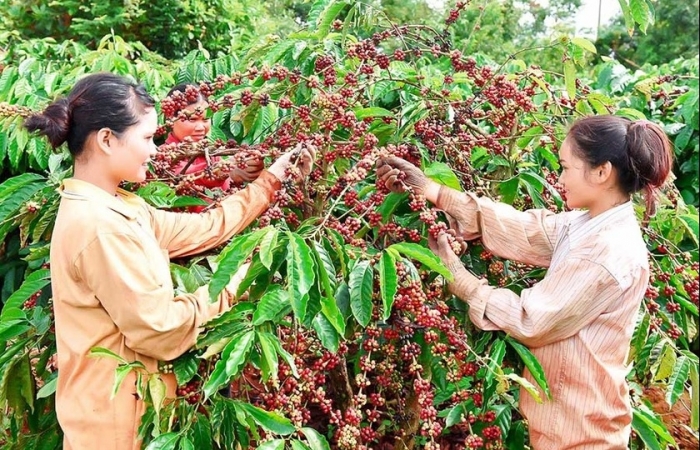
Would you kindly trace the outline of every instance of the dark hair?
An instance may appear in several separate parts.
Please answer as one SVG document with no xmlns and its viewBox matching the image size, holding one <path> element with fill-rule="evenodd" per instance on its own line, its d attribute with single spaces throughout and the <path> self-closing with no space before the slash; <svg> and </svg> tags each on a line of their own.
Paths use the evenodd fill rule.
<svg viewBox="0 0 700 450">
<path fill-rule="evenodd" d="M 573 141 L 573 151 L 592 167 L 597 167 L 609 161 L 617 171 L 619 184 L 627 195 L 644 190 L 646 198 L 647 214 L 653 213 L 654 209 L 655 190 L 664 184 L 671 170 L 673 162 L 672 147 L 664 131 L 657 125 L 647 120 L 632 121 L 626 118 L 612 115 L 604 115 L 583 118 L 576 121 L 571 127 L 568 135 Z"/>
<path fill-rule="evenodd" d="M 93 132 L 107 127 L 118 135 L 137 122 L 146 109 L 155 105 L 155 101 L 146 91 L 144 87 L 124 77 L 109 73 L 98 73 L 84 77 L 78 81 L 67 96 L 53 102 L 41 113 L 30 116 L 23 124 L 30 131 L 37 131 L 47 137 L 54 149 L 67 141 L 69 150 L 75 158 L 83 152 L 86 139 Z"/>
<path fill-rule="evenodd" d="M 183 93 L 181 94 L 186 94 L 187 88 L 192 87 L 196 88 L 198 95 L 194 101 L 190 101 L 188 105 L 194 104 L 200 101 L 208 101 L 208 98 L 202 93 L 198 84 L 192 83 L 181 83 L 171 88 L 167 94 L 167 97 L 171 97 L 173 93 L 178 92 Z"/>
</svg>

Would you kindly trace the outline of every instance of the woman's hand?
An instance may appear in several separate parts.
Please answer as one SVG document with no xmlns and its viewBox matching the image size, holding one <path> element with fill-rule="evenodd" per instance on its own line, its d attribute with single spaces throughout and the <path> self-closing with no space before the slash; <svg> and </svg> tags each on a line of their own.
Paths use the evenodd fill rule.
<svg viewBox="0 0 700 450">
<path fill-rule="evenodd" d="M 255 150 L 246 151 L 245 164 L 245 168 L 236 167 L 229 173 L 229 177 L 234 183 L 239 184 L 245 182 L 251 182 L 258 178 L 258 177 L 264 168 L 264 163 L 262 155 L 259 151 Z"/>
<path fill-rule="evenodd" d="M 390 157 L 388 158 L 382 158 L 377 161 L 376 172 L 378 179 L 389 189 L 394 192 L 405 192 L 409 187 L 415 195 L 424 195 L 430 180 L 424 174 L 421 170 L 412 164 L 398 157 Z"/>
<path fill-rule="evenodd" d="M 457 271 L 454 269 L 464 269 L 464 268 L 459 256 L 466 248 L 466 244 L 462 238 L 458 237 L 456 232 L 454 230 L 450 229 L 439 234 L 437 239 L 435 239 L 430 235 L 428 239 L 429 248 L 436 254 L 453 274 Z"/>
<path fill-rule="evenodd" d="M 301 178 L 307 177 L 311 172 L 316 155 L 316 149 L 310 145 L 303 146 L 299 144 L 292 150 L 287 152 L 280 157 L 267 169 L 271 173 L 281 181 L 285 181 L 289 175 L 288 171 L 298 170 Z"/>
</svg>

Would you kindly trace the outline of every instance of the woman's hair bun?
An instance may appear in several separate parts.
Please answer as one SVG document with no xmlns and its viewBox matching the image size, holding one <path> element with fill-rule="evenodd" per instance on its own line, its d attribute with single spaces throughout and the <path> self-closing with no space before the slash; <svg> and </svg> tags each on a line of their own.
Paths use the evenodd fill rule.
<svg viewBox="0 0 700 450">
<path fill-rule="evenodd" d="M 67 140 L 70 129 L 71 116 L 70 103 L 67 98 L 62 98 L 50 104 L 42 113 L 31 115 L 24 123 L 25 127 L 30 131 L 37 131 L 48 138 L 53 148 L 57 148 Z"/>
</svg>

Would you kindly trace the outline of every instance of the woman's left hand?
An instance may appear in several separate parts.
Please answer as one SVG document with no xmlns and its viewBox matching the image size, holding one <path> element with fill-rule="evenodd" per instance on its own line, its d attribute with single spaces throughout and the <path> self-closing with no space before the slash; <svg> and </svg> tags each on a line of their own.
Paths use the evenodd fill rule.
<svg viewBox="0 0 700 450">
<path fill-rule="evenodd" d="M 264 168 L 264 163 L 262 155 L 258 150 L 249 150 L 246 155 L 245 164 L 245 168 L 238 167 L 232 170 L 229 174 L 230 179 L 237 184 L 254 181 L 260 174 Z"/>
<path fill-rule="evenodd" d="M 437 239 L 435 239 L 430 235 L 428 239 L 429 248 L 434 252 L 451 271 L 454 266 L 464 267 L 463 266 L 458 254 L 461 254 L 466 247 L 466 245 L 463 239 L 457 236 L 457 234 L 454 230 L 450 229 L 439 234 Z"/>
</svg>

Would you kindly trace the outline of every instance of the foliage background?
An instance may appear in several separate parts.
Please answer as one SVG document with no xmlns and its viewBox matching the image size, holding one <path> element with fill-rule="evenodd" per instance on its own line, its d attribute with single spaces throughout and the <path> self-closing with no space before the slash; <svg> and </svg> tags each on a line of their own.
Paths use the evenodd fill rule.
<svg viewBox="0 0 700 450">
<path fill-rule="evenodd" d="M 54 188 L 71 170 L 66 151 L 51 155 L 44 140 L 32 138 L 21 127 L 21 117 L 66 92 L 82 74 L 106 70 L 140 79 L 160 99 L 176 81 L 214 81 L 218 76 L 278 62 L 312 76 L 316 57 L 331 51 L 339 61 L 338 70 L 346 70 L 354 64 L 346 54 L 347 46 L 393 24 L 423 22 L 439 31 L 445 13 L 431 10 L 424 2 L 374 2 L 289 2 L 164 1 L 148 2 L 24 2 L 1 0 L 4 29 L 0 31 L 0 236 L 0 300 L 4 306 L 0 318 L 0 401 L 4 406 L 2 446 L 9 448 L 57 448 L 61 437 L 53 412 L 54 352 L 48 271 L 48 242 L 57 204 Z M 547 8 L 516 0 L 493 2 L 470 2 L 459 21 L 442 36 L 462 52 L 517 78 L 534 63 L 542 67 L 548 91 L 556 98 L 576 98 L 575 108 L 562 109 L 556 118 L 543 108 L 522 120 L 534 118 L 551 122 L 554 143 L 563 136 L 565 121 L 579 115 L 612 111 L 634 118 L 645 117 L 664 124 L 673 139 L 677 160 L 675 186 L 663 198 L 663 207 L 646 231 L 657 274 L 669 274 L 669 278 L 653 280 L 662 297 L 646 298 L 632 346 L 636 438 L 631 447 L 664 448 L 674 440 L 661 417 L 643 398 L 648 386 L 661 386 L 671 404 L 678 401 L 691 383 L 697 396 L 697 299 L 687 287 L 687 276 L 697 279 L 698 207 L 698 77 L 697 34 L 666 26 L 665 17 L 687 17 L 686 2 L 670 7 L 651 2 L 629 2 L 630 17 L 649 32 L 623 38 L 635 52 L 626 53 L 618 45 L 619 60 L 606 57 L 604 33 L 595 56 L 584 41 L 572 40 L 565 22 L 579 1 L 551 2 Z M 487 190 L 525 207 L 522 198 L 547 194 L 547 183 L 533 182 L 544 167 L 556 171 L 556 160 L 503 161 L 492 155 L 472 160 L 480 177 L 501 179 Z M 299 449 L 332 440 L 332 432 L 313 441 L 311 430 L 289 439 L 287 419 L 237 405 L 236 415 L 247 417 L 248 431 L 237 428 L 226 439 L 242 441 L 244 435 L 259 428 Z M 238 109 L 240 123 L 224 112 L 215 113 L 213 136 L 251 143 L 271 129 L 267 110 Z M 506 406 L 518 396 L 514 387 L 495 396 L 495 386 L 504 382 L 502 376 L 483 375 L 491 405 L 510 412 L 498 420 L 510 448 L 520 448 L 516 442 L 526 432 L 516 411 Z M 527 358 L 505 348 L 503 335 L 468 331 L 486 366 L 520 367 Z M 415 123 L 431 114 L 423 104 L 412 113 L 379 94 L 372 83 L 366 87 L 372 111 Z M 187 441 L 202 445 L 190 432 L 155 421 L 152 426 L 153 449 L 167 441 L 186 449 Z M 226 274 L 207 272 L 195 261 L 172 268 L 180 290 Z M 445 74 L 451 75 L 448 57 L 415 61 L 437 91 Z M 349 333 L 343 337 L 312 326 L 309 338 L 332 350 L 344 339 L 352 346 L 356 338 Z M 402 137 L 422 147 L 425 164 L 453 162 L 429 152 L 411 130 Z M 173 205 L 172 193 L 156 189 L 142 195 L 160 206 Z M 519 150 L 543 152 L 528 134 L 516 133 Z M 479 262 L 479 247 L 473 249 L 467 262 L 487 276 L 490 270 Z M 564 24 L 554 30 L 544 27 L 545 18 L 556 15 Z M 642 13 L 656 5 L 658 30 Z M 401 46 L 396 39 L 381 41 L 387 55 Z M 351 315 L 344 321 L 359 333 L 360 343 L 367 337 Z M 676 44 L 670 50 L 652 45 L 651 37 Z M 463 404 L 440 410 L 448 418 L 460 412 Z M 257 79 L 243 86 L 257 92 L 266 86 Z M 225 415 L 227 403 L 219 398 L 211 407 Z M 401 66 L 395 73 L 400 77 L 410 77 L 412 67 Z M 681 312 L 667 313 L 667 302 L 680 303 Z M 697 407 L 687 423 L 697 432 Z M 333 33 L 331 22 L 341 20 L 343 33 Z M 304 92 L 296 100 L 310 104 L 311 92 Z M 457 185 L 468 186 L 474 180 L 458 176 Z M 397 212 L 406 221 L 416 220 L 409 211 Z M 467 93 L 471 87 L 468 80 L 455 83 Z M 193 409 L 176 413 L 201 419 Z M 335 205 L 324 205 L 324 213 L 345 214 L 332 209 Z M 410 87 L 393 85 L 405 95 L 411 96 Z M 383 139 L 382 127 L 377 124 L 372 132 Z M 26 301 L 34 301 L 37 307 L 21 308 Z M 455 180 L 453 171 L 440 175 Z M 674 325 L 682 334 L 674 340 Z M 350 167 L 336 167 L 338 175 Z M 675 293 L 663 294 L 669 285 Z M 358 154 L 349 163 L 358 163 Z"/>
</svg>

